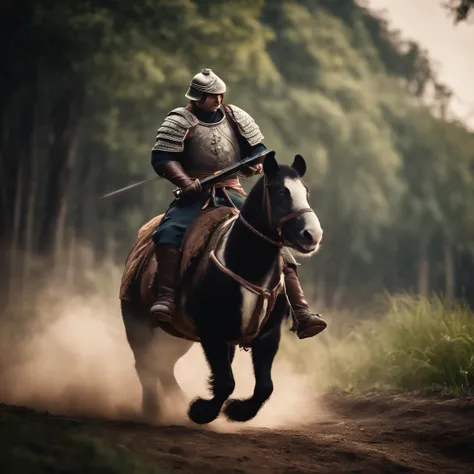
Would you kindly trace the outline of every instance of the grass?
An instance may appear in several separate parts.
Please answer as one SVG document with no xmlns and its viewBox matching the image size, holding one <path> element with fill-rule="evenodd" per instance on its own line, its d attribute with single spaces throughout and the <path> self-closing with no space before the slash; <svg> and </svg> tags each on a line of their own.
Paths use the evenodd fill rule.
<svg viewBox="0 0 474 474">
<path fill-rule="evenodd" d="M 363 391 L 372 389 L 425 390 L 436 389 L 456 395 L 474 394 L 474 313 L 463 305 L 446 303 L 435 297 L 429 299 L 410 295 L 388 296 L 388 308 L 384 314 L 359 323 L 344 337 L 331 336 L 331 326 L 320 337 L 318 345 L 313 342 L 301 347 L 301 343 L 289 342 L 288 337 L 283 340 L 283 352 L 293 360 L 299 370 L 313 374 L 315 381 L 320 388 L 337 388 L 350 391 Z M 337 316 L 333 316 L 332 321 L 337 326 Z"/>
<path fill-rule="evenodd" d="M 77 421 L 41 414 L 25 409 L 0 406 L 0 472 L 4 474 L 53 474 L 57 473 L 72 474 L 86 473 L 121 474 L 165 474 L 165 471 L 153 467 L 150 462 L 134 453 L 99 439 L 99 433 Z"/>
</svg>

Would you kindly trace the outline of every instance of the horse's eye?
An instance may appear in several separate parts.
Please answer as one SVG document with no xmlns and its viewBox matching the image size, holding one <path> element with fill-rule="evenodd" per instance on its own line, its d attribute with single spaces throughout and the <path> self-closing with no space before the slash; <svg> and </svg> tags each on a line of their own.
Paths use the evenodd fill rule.
<svg viewBox="0 0 474 474">
<path fill-rule="evenodd" d="M 278 194 L 279 194 L 279 196 L 283 197 L 287 198 L 290 194 L 289 190 L 285 187 L 281 189 Z"/>
</svg>

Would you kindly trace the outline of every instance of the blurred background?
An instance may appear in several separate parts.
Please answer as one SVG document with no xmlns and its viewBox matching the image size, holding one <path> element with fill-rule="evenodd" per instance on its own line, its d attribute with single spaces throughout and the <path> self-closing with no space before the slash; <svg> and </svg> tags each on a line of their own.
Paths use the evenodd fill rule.
<svg viewBox="0 0 474 474">
<path fill-rule="evenodd" d="M 441 304 L 440 315 L 448 304 L 474 305 L 474 68 L 473 64 L 474 28 L 470 23 L 471 0 L 371 0 L 134 0 L 5 1 L 1 7 L 2 72 L 0 82 L 0 260 L 2 279 L 0 298 L 3 323 L 23 321 L 28 326 L 46 293 L 49 306 L 66 295 L 67 305 L 79 297 L 110 299 L 118 322 L 118 290 L 123 263 L 141 225 L 165 209 L 172 199 L 172 186 L 161 180 L 100 201 L 103 194 L 155 175 L 149 160 L 157 129 L 170 109 L 187 104 L 184 94 L 193 75 L 209 66 L 228 83 L 225 101 L 240 106 L 255 118 L 265 136 L 265 144 L 276 151 L 278 160 L 289 165 L 297 152 L 308 161 L 307 182 L 311 190 L 310 201 L 325 230 L 323 247 L 317 256 L 302 262 L 301 279 L 315 310 L 325 310 L 335 335 L 339 314 L 346 314 L 345 323 L 360 320 L 389 295 L 402 295 L 419 306 L 425 300 Z M 473 372 L 473 338 L 463 375 Z M 430 305 L 426 313 L 429 320 L 436 311 Z M 52 309 L 47 318 L 56 318 Z"/>
</svg>

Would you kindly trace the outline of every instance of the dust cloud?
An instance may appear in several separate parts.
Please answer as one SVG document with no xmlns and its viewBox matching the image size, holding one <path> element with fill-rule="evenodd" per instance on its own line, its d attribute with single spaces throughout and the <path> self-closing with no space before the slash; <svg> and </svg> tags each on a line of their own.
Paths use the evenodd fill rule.
<svg viewBox="0 0 474 474">
<path fill-rule="evenodd" d="M 141 388 L 135 372 L 133 355 L 126 339 L 121 317 L 119 299 L 110 297 L 104 302 L 100 297 L 78 298 L 71 296 L 53 304 L 45 303 L 38 309 L 38 318 L 49 318 L 48 324 L 40 331 L 36 331 L 19 345 L 3 344 L 0 353 L 2 361 L 0 373 L 0 402 L 34 408 L 54 414 L 82 416 L 119 420 L 138 420 L 140 413 Z M 277 357 L 273 370 L 274 394 L 254 420 L 244 424 L 229 422 L 222 415 L 208 427 L 221 431 L 234 431 L 252 427 L 293 427 L 325 416 L 315 403 L 316 396 L 307 376 L 295 373 L 281 352 Z M 187 404 L 198 395 L 208 398 L 207 381 L 209 371 L 200 346 L 196 344 L 176 365 L 175 372 L 178 382 L 188 398 L 185 405 L 176 406 L 176 401 L 163 399 L 166 424 L 192 424 L 186 416 Z M 232 397 L 250 396 L 253 391 L 254 379 L 250 354 L 237 349 L 233 367 L 237 387 Z M 294 336 L 290 335 L 296 345 L 304 343 Z M 55 316 L 51 322 L 51 313 Z"/>
</svg>

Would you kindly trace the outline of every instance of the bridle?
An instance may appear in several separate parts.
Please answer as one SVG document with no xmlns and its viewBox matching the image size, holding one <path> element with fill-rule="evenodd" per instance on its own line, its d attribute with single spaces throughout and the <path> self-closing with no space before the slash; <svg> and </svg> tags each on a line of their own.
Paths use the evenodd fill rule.
<svg viewBox="0 0 474 474">
<path fill-rule="evenodd" d="M 231 278 L 243 287 L 258 297 L 254 310 L 251 315 L 246 331 L 238 341 L 230 341 L 243 347 L 249 347 L 253 339 L 257 336 L 260 329 L 267 321 L 275 305 L 278 296 L 283 290 L 285 286 L 284 274 L 281 270 L 281 262 L 280 265 L 280 278 L 274 287 L 270 289 L 251 283 L 227 267 L 225 264 L 220 262 L 215 253 L 215 249 L 217 248 L 223 235 L 230 227 L 236 218 L 232 218 L 221 230 L 214 248 L 210 252 L 209 257 L 219 270 Z M 313 212 L 312 208 L 305 208 L 290 213 L 282 218 L 274 225 L 272 217 L 270 195 L 268 189 L 267 177 L 265 175 L 264 180 L 264 190 L 262 204 L 262 209 L 266 210 L 267 217 L 270 229 L 276 230 L 278 236 L 278 240 L 274 240 L 261 233 L 243 218 L 240 212 L 237 218 L 241 220 L 252 232 L 264 240 L 281 249 L 285 245 L 291 246 L 291 243 L 286 243 L 282 235 L 282 228 L 285 223 L 293 219 L 306 212 Z M 264 309 L 265 313 L 260 322 L 260 315 Z M 266 310 L 264 304 L 265 300 L 267 303 Z"/>
<path fill-rule="evenodd" d="M 290 213 L 283 217 L 274 225 L 272 216 L 272 212 L 270 196 L 268 188 L 269 188 L 267 176 L 264 176 L 264 181 L 263 185 L 264 189 L 263 195 L 262 208 L 266 209 L 267 219 L 270 229 L 276 231 L 278 236 L 278 240 L 273 240 L 259 231 L 243 218 L 241 212 L 238 217 L 247 228 L 264 240 L 280 248 L 284 246 L 292 246 L 291 243 L 287 242 L 282 235 L 282 228 L 285 223 L 307 212 L 313 212 L 312 208 L 303 208 Z"/>
</svg>

